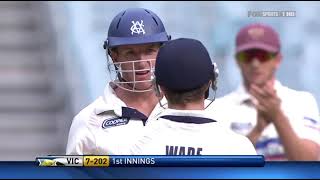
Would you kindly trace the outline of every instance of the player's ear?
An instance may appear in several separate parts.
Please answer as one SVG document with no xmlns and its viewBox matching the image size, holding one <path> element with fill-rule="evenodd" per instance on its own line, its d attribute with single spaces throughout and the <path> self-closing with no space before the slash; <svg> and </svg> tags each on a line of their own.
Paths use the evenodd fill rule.
<svg viewBox="0 0 320 180">
<path fill-rule="evenodd" d="M 213 84 L 212 85 L 213 81 L 211 80 L 210 80 L 207 85 L 208 86 L 208 90 Z"/>
<path fill-rule="evenodd" d="M 210 88 L 212 84 L 212 80 L 211 80 L 207 83 L 206 87 L 207 86 L 205 93 L 205 98 L 206 100 L 209 96 L 209 94 Z"/>
<path fill-rule="evenodd" d="M 277 54 L 275 58 L 276 64 L 276 68 L 278 68 L 281 62 L 283 57 L 281 52 L 277 53 Z"/>
<path fill-rule="evenodd" d="M 281 63 L 283 57 L 281 52 L 279 52 L 276 56 L 276 58 L 279 64 Z"/>
</svg>

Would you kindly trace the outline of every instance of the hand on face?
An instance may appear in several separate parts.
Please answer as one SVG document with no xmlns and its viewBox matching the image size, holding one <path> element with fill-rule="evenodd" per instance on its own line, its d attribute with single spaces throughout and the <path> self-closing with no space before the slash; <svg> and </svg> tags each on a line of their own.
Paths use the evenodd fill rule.
<svg viewBox="0 0 320 180">
<path fill-rule="evenodd" d="M 271 81 L 266 82 L 263 86 L 258 86 L 254 84 L 251 84 L 249 88 L 249 93 L 253 96 L 255 97 L 258 102 L 255 106 L 258 112 L 258 115 L 262 117 L 264 119 L 268 121 L 275 121 L 278 114 L 282 112 L 281 107 L 281 100 L 278 96 L 275 90 Z"/>
</svg>

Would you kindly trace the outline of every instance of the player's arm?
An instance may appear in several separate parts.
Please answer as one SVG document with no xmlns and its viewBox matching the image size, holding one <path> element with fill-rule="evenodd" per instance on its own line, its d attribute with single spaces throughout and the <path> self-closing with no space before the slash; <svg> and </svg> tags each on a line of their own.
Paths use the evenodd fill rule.
<svg viewBox="0 0 320 180">
<path fill-rule="evenodd" d="M 256 145 L 257 142 L 262 133 L 262 132 L 263 131 L 258 129 L 260 128 L 254 127 L 251 132 L 247 135 L 247 137 L 251 142 L 252 144 Z"/>
<path fill-rule="evenodd" d="M 257 145 L 256 144 L 259 138 L 262 134 L 263 130 L 270 124 L 270 122 L 266 120 L 264 115 L 262 111 L 257 110 L 257 121 L 256 125 L 247 136 L 250 141 L 251 141 L 253 145 Z"/>
<path fill-rule="evenodd" d="M 301 147 L 306 147 L 306 151 L 302 152 L 303 150 L 302 148 L 301 152 L 303 157 L 312 157 L 312 159 L 306 159 L 309 160 L 320 160 L 320 128 L 319 113 L 318 106 L 315 99 L 312 94 L 304 92 L 303 97 L 301 94 L 301 99 L 299 102 L 304 105 L 308 108 L 301 107 L 300 112 L 302 109 L 302 115 L 298 122 L 301 123 L 293 127 L 292 125 L 293 129 L 302 142 Z M 310 155 L 306 155 L 306 153 L 310 153 Z"/>
<path fill-rule="evenodd" d="M 251 90 L 251 94 L 258 100 L 259 104 L 256 106 L 258 110 L 264 112 L 263 114 L 267 117 L 264 118 L 267 119 L 272 123 L 273 123 L 277 131 L 285 150 L 286 155 L 289 160 L 294 160 L 298 161 L 307 160 L 317 160 L 319 155 L 320 149 L 318 144 L 312 140 L 303 138 L 298 136 L 299 131 L 306 128 L 304 126 L 300 126 L 297 128 L 293 127 L 288 118 L 284 113 L 281 107 L 281 101 L 274 90 L 271 84 L 267 84 L 264 88 L 260 88 L 253 86 Z"/>
<path fill-rule="evenodd" d="M 275 121 L 275 127 L 284 146 L 284 147 L 288 160 L 292 160 L 301 161 L 305 160 L 310 161 L 317 160 L 320 151 L 319 146 L 318 144 L 311 140 L 307 139 L 300 138 L 295 132 L 288 119 L 283 113 L 281 113 L 276 117 L 278 121 Z M 302 126 L 300 130 L 302 130 Z"/>
</svg>

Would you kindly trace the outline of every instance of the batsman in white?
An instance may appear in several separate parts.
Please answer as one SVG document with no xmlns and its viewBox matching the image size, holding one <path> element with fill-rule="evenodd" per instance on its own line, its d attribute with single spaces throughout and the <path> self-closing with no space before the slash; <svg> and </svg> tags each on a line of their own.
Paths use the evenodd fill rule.
<svg viewBox="0 0 320 180">
<path fill-rule="evenodd" d="M 170 39 L 161 20 L 156 14 L 149 10 L 141 8 L 129 8 L 116 15 L 109 26 L 108 37 L 104 44 L 106 51 L 110 76 L 114 75 L 114 79 L 106 87 L 103 95 L 98 98 L 91 104 L 85 108 L 74 118 L 70 129 L 66 153 L 79 155 L 88 154 L 102 154 L 106 155 L 119 154 L 123 154 L 133 140 L 143 132 L 142 130 L 146 124 L 148 118 L 156 114 L 163 109 L 158 105 L 159 99 L 153 90 L 151 78 L 153 73 L 156 55 L 160 46 Z M 112 61 L 108 60 L 110 55 Z"/>
<path fill-rule="evenodd" d="M 160 48 L 157 58 L 155 68 L 154 86 L 157 94 L 163 93 L 168 102 L 168 108 L 161 112 L 145 129 L 146 133 L 139 139 L 131 151 L 132 154 L 147 155 L 257 155 L 254 147 L 248 138 L 242 135 L 237 134 L 228 128 L 222 125 L 219 119 L 214 119 L 205 109 L 206 104 L 205 100 L 208 96 L 210 85 L 214 91 L 216 91 L 217 77 L 218 75 L 216 65 L 212 63 L 211 59 L 206 49 L 200 41 L 192 39 L 183 38 L 175 40 L 169 41 Z"/>
</svg>

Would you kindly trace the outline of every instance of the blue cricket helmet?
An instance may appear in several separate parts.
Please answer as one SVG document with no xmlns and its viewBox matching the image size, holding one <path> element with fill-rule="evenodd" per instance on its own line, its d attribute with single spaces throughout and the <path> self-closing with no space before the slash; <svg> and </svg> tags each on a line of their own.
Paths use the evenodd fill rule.
<svg viewBox="0 0 320 180">
<path fill-rule="evenodd" d="M 215 69 L 215 64 L 212 63 L 210 56 L 207 50 L 203 44 L 199 41 L 194 39 L 184 38 L 180 38 L 178 39 L 169 41 L 165 45 L 160 48 L 156 59 L 155 70 L 156 84 L 163 86 L 171 90 L 178 91 L 186 91 L 198 88 L 209 82 L 209 80 L 216 81 L 218 75 Z"/>
<path fill-rule="evenodd" d="M 169 41 L 171 37 L 168 35 L 162 22 L 160 18 L 156 14 L 149 10 L 142 8 L 129 8 L 119 13 L 112 21 L 109 27 L 107 40 L 104 43 L 104 47 L 105 49 L 114 47 L 122 45 L 129 45 L 150 43 L 163 42 Z"/>
</svg>

